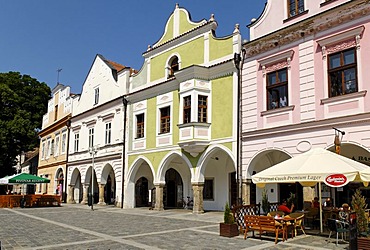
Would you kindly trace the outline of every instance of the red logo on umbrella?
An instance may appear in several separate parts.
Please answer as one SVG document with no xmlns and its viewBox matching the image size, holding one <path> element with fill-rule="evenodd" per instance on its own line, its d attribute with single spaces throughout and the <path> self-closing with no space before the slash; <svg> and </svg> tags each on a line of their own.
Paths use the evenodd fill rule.
<svg viewBox="0 0 370 250">
<path fill-rule="evenodd" d="M 347 177 L 345 175 L 341 174 L 330 174 L 332 175 L 328 175 L 325 179 L 325 184 L 332 187 L 340 187 L 346 185 L 347 181 Z"/>
</svg>

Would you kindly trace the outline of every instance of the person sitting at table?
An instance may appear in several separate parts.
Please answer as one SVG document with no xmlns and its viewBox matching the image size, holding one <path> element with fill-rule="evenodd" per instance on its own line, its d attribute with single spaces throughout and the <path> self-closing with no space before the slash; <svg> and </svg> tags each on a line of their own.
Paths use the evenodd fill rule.
<svg viewBox="0 0 370 250">
<path fill-rule="evenodd" d="M 349 209 L 350 209 L 348 204 L 347 203 L 343 203 L 341 208 L 339 212 L 339 219 L 342 221 L 348 222 L 349 220 Z"/>
<path fill-rule="evenodd" d="M 293 211 L 294 207 L 294 204 L 292 204 L 290 210 L 287 206 L 287 201 L 284 199 L 281 204 L 281 205 L 278 206 L 277 210 L 280 211 L 284 212 L 285 215 L 289 214 Z"/>
<path fill-rule="evenodd" d="M 312 202 L 312 208 L 319 208 L 320 207 L 319 198 L 317 197 L 316 196 Z"/>
</svg>

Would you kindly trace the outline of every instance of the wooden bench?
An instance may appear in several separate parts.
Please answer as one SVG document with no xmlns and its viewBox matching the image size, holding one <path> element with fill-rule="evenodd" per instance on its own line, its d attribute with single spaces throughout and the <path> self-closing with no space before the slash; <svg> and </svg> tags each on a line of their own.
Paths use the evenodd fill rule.
<svg viewBox="0 0 370 250">
<path fill-rule="evenodd" d="M 232 210 L 234 221 L 238 224 L 239 228 L 239 231 L 242 233 L 245 229 L 246 228 L 245 221 L 244 217 L 247 215 L 260 215 L 260 204 L 254 204 L 250 205 L 244 205 L 234 206 Z"/>
<path fill-rule="evenodd" d="M 244 239 L 246 239 L 248 231 L 253 231 L 253 237 L 254 235 L 254 231 L 259 231 L 259 235 L 261 240 L 262 240 L 261 236 L 263 232 L 271 232 L 275 233 L 275 244 L 277 244 L 279 232 L 283 234 L 282 239 L 285 240 L 286 229 L 287 228 L 275 221 L 274 217 L 268 216 L 251 216 L 247 215 L 243 218 L 245 218 L 245 222 L 246 226 L 244 234 Z"/>
</svg>

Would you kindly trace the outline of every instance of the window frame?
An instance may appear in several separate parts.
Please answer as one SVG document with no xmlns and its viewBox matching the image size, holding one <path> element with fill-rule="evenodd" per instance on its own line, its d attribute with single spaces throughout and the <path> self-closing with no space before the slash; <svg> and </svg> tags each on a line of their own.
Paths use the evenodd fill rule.
<svg viewBox="0 0 370 250">
<path fill-rule="evenodd" d="M 215 191 L 214 186 L 215 188 L 214 182 L 214 178 L 205 178 L 204 182 L 203 195 L 203 200 L 208 201 L 213 201 L 215 200 L 215 196 L 214 191 Z M 210 192 L 210 198 L 206 193 L 208 189 Z M 209 186 L 210 184 L 210 188 Z"/>
<path fill-rule="evenodd" d="M 168 106 L 160 107 L 159 110 L 160 117 L 159 130 L 159 134 L 167 134 L 171 132 L 171 107 L 169 104 Z M 165 110 L 167 110 L 167 114 L 165 115 L 161 112 Z"/>
<path fill-rule="evenodd" d="M 191 102 L 192 96 L 190 95 L 188 95 L 183 97 L 183 124 L 191 123 L 192 104 Z M 189 104 L 189 105 L 186 104 L 190 103 Z"/>
<path fill-rule="evenodd" d="M 74 152 L 78 152 L 79 150 L 79 133 L 75 133 L 74 136 Z"/>
<path fill-rule="evenodd" d="M 198 107 L 197 118 L 199 123 L 207 123 L 208 119 L 208 95 L 203 95 L 199 94 L 197 95 L 198 99 Z M 205 106 L 204 104 L 200 104 L 200 100 L 202 98 L 200 97 L 205 98 Z"/>
<path fill-rule="evenodd" d="M 94 105 L 97 105 L 99 102 L 99 98 L 100 92 L 99 87 L 98 87 L 94 89 Z"/>
<path fill-rule="evenodd" d="M 271 110 L 289 106 L 289 82 L 288 69 L 289 68 L 286 67 L 270 72 L 266 74 L 266 105 L 267 109 L 265 110 Z M 273 103 L 270 99 L 270 90 L 273 91 L 273 89 L 277 89 L 283 87 L 285 86 L 286 92 L 284 96 L 284 99 L 280 100 L 281 99 L 279 91 L 277 91 L 278 93 L 278 99 L 276 103 L 274 108 L 272 104 Z M 283 72 L 281 71 L 285 71 L 286 79 L 286 81 L 280 81 L 279 78 L 279 72 Z M 277 80 L 273 85 L 269 81 L 269 76 L 275 74 L 275 76 Z M 286 104 L 285 106 L 281 105 L 281 101 L 285 102 Z"/>
<path fill-rule="evenodd" d="M 106 124 L 105 122 L 105 145 L 109 145 L 111 144 L 112 130 L 112 124 L 111 122 L 107 122 Z"/>
<path fill-rule="evenodd" d="M 66 151 L 67 135 L 65 132 L 63 133 L 62 134 L 61 150 L 61 154 L 64 154 Z"/>
<path fill-rule="evenodd" d="M 328 54 L 327 65 L 328 88 L 328 97 L 330 98 L 358 92 L 359 87 L 358 84 L 358 70 L 357 55 L 355 46 L 350 48 L 346 49 L 336 52 L 337 53 Z M 344 76 L 345 71 L 350 69 L 354 69 L 355 77 L 354 79 L 355 89 L 353 92 L 346 93 L 346 86 L 345 74 Z M 333 95 L 332 86 L 332 77 L 330 77 L 336 73 L 336 72 L 340 72 L 341 74 L 341 93 L 336 94 L 338 95 Z M 354 58 L 354 63 L 348 64 L 344 64 L 344 53 L 352 50 Z M 333 68 L 330 67 L 331 61 L 330 59 L 336 55 L 340 55 L 340 66 Z"/>
<path fill-rule="evenodd" d="M 59 150 L 60 136 L 58 135 L 56 136 L 55 137 L 55 143 L 54 148 L 55 146 L 54 151 L 54 156 L 58 156 L 59 154 Z"/>
<path fill-rule="evenodd" d="M 305 12 L 305 0 L 291 0 L 287 0 L 287 8 L 288 18 L 294 17 Z M 293 1 L 294 1 L 294 14 L 292 14 L 291 6 L 292 2 Z M 302 1 L 303 9 L 300 9 L 300 2 Z"/>
<path fill-rule="evenodd" d="M 145 138 L 145 113 L 143 112 L 141 113 L 135 114 L 135 139 L 140 139 Z M 140 118 L 143 117 L 140 119 L 140 123 L 138 120 L 139 116 Z"/>
<path fill-rule="evenodd" d="M 94 146 L 94 134 L 95 130 L 94 132 L 94 127 L 90 127 L 88 130 L 88 134 L 89 132 L 88 136 L 89 140 L 88 138 L 88 148 L 90 148 Z"/>
</svg>

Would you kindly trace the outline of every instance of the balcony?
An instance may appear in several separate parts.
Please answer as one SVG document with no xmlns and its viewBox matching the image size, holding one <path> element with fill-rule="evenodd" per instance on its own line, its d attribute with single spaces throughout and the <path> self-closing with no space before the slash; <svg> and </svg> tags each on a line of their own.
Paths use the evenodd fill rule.
<svg viewBox="0 0 370 250">
<path fill-rule="evenodd" d="M 198 156 L 198 154 L 202 152 L 209 146 L 210 140 L 210 123 L 206 123 L 190 122 L 192 123 L 180 124 L 178 125 L 179 129 L 179 141 L 178 145 L 185 151 L 194 157 Z"/>
</svg>

